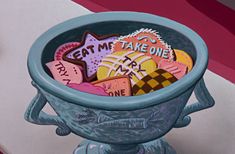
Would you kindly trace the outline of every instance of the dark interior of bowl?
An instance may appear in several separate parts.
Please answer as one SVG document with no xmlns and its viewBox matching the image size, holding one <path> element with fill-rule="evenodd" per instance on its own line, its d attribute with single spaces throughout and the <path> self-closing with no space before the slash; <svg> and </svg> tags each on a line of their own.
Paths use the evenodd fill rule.
<svg viewBox="0 0 235 154">
<path fill-rule="evenodd" d="M 149 28 L 158 31 L 164 41 L 168 43 L 174 49 L 180 49 L 185 51 L 190 54 L 194 61 L 195 61 L 196 57 L 196 53 L 195 48 L 191 41 L 184 35 L 173 29 L 159 25 L 155 24 L 141 22 L 127 21 L 112 21 L 108 22 L 102 22 L 85 25 L 74 29 L 72 29 L 61 34 L 60 34 L 49 42 L 48 43 L 45 47 L 42 54 L 42 64 L 45 71 L 51 76 L 51 74 L 45 64 L 49 62 L 54 60 L 54 54 L 57 48 L 61 45 L 68 42 L 72 42 L 76 41 L 80 42 L 85 31 L 89 31 L 94 33 L 98 35 L 117 34 L 122 35 L 126 35 L 131 33 L 142 28 Z"/>
</svg>

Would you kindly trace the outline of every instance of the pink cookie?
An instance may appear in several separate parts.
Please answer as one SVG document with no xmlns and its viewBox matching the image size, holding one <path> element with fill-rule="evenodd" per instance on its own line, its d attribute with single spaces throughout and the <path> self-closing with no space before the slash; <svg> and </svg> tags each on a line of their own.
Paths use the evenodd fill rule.
<svg viewBox="0 0 235 154">
<path fill-rule="evenodd" d="M 78 42 L 68 42 L 70 43 L 66 43 L 59 46 L 56 50 L 54 56 L 54 60 L 62 60 L 62 58 L 65 52 L 66 52 L 80 45 L 80 43 Z"/>
<path fill-rule="evenodd" d="M 80 84 L 83 80 L 82 72 L 81 71 L 79 67 L 71 63 L 64 61 L 60 60 L 56 61 L 58 60 L 54 61 L 53 61 L 46 64 L 47 66 L 50 70 L 55 80 L 56 80 L 66 85 L 70 83 L 75 83 Z"/>
<path fill-rule="evenodd" d="M 59 46 L 56 50 L 54 56 L 54 60 L 63 60 L 62 58 L 65 52 L 66 52 L 80 45 L 80 42 L 68 42 L 70 43 L 66 43 Z M 77 65 L 80 69 L 80 70 L 84 70 L 83 69 L 81 66 Z"/>
<path fill-rule="evenodd" d="M 74 89 L 84 92 L 88 93 L 93 94 L 104 96 L 109 96 L 107 92 L 105 92 L 105 89 L 101 87 L 92 85 L 91 83 L 84 82 L 80 84 L 72 83 L 68 84 L 67 86 Z"/>
<path fill-rule="evenodd" d="M 158 65 L 158 68 L 162 69 L 171 73 L 172 74 L 178 79 L 182 78 L 187 72 L 187 66 L 181 63 L 175 61 L 171 61 L 166 59 L 164 59 L 160 61 Z"/>
</svg>

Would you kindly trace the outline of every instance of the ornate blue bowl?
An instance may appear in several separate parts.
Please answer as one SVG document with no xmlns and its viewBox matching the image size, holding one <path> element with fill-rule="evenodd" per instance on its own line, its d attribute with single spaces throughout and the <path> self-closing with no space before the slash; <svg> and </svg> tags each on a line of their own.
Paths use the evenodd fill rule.
<svg viewBox="0 0 235 154">
<path fill-rule="evenodd" d="M 86 15 L 66 21 L 50 29 L 39 37 L 31 47 L 28 58 L 28 69 L 34 85 L 39 91 L 29 106 L 25 114 L 25 119 L 30 122 L 42 125 L 57 125 L 56 133 L 59 135 L 67 135 L 71 132 L 88 139 L 79 145 L 73 153 L 80 154 L 87 153 L 91 154 L 102 153 L 133 154 L 137 153 L 145 154 L 168 153 L 175 153 L 172 147 L 165 142 L 161 137 L 175 127 L 182 127 L 187 126 L 190 122 L 189 114 L 210 107 L 214 106 L 214 101 L 207 90 L 203 79 L 203 75 L 207 67 L 208 59 L 208 54 L 206 45 L 199 35 L 187 27 L 176 22 L 162 17 L 143 13 L 131 12 L 107 12 Z M 123 35 L 128 34 L 140 28 L 149 28 L 157 30 L 164 39 L 174 48 L 181 49 L 188 52 L 194 60 L 194 66 L 191 72 L 178 81 L 167 87 L 162 89 L 145 95 L 125 97 L 110 97 L 93 95 L 75 90 L 65 86 L 54 80 L 45 66 L 46 63 L 52 61 L 57 47 L 66 42 L 81 41 L 81 37 L 84 31 L 88 30 L 99 35 L 117 33 Z M 48 102 L 57 114 L 57 116 L 49 115 L 41 111 Z M 194 90 L 198 102 L 190 105 L 186 105 L 189 98 Z"/>
</svg>

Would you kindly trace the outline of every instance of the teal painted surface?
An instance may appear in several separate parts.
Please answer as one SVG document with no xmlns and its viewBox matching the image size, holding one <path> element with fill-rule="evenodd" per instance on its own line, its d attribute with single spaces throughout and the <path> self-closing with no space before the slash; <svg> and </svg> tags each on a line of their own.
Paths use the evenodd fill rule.
<svg viewBox="0 0 235 154">
<path fill-rule="evenodd" d="M 142 109 L 127 111 L 112 111 L 89 108 L 81 106 L 66 102 L 61 99 L 57 98 L 42 90 L 41 90 L 43 94 L 59 116 L 65 123 L 75 134 L 80 135 L 88 139 L 108 143 L 118 144 L 141 143 L 146 142 L 157 138 L 162 136 L 170 130 L 174 125 L 187 101 L 191 94 L 192 88 L 179 97 L 176 98 L 161 104 Z"/>
<path fill-rule="evenodd" d="M 124 150 L 122 147 L 115 146 L 117 147 L 114 148 L 109 145 L 96 142 L 87 140 L 82 142 L 74 151 L 74 154 L 176 154 L 175 150 L 162 138 L 147 143 L 138 145 L 133 147 L 133 145 L 125 146 Z M 115 149 L 119 149 L 115 151 L 112 150 Z"/>
<path fill-rule="evenodd" d="M 195 86 L 196 82 L 201 78 L 207 68 L 208 56 L 207 48 L 203 40 L 195 32 L 184 26 L 171 20 L 153 15 L 143 13 L 117 12 L 109 12 L 107 13 L 99 13 L 83 16 L 69 20 L 52 28 L 38 38 L 35 42 L 30 50 L 28 58 L 28 66 L 30 75 L 35 82 L 37 84 L 45 90 L 54 95 L 75 104 L 96 108 L 111 110 L 131 110 L 138 109 L 149 106 L 162 103 L 163 102 L 171 99 L 181 94 L 191 87 Z M 53 79 L 45 72 L 42 62 L 46 62 L 48 57 L 50 58 L 54 51 L 52 50 L 45 50 L 49 42 L 51 46 L 49 49 L 54 49 L 53 44 L 58 46 L 58 42 L 63 42 L 67 32 L 73 35 L 64 40 L 66 41 L 70 38 L 72 40 L 85 29 L 90 26 L 94 29 L 98 28 L 95 23 L 108 23 L 103 29 L 104 33 L 115 25 L 112 21 L 116 22 L 119 21 L 137 22 L 138 23 L 129 25 L 132 30 L 143 26 L 138 24 L 140 22 L 150 26 L 154 25 L 165 30 L 165 32 L 162 37 L 168 36 L 169 43 L 173 42 L 172 47 L 175 45 L 181 49 L 185 49 L 187 45 L 187 52 L 195 58 L 195 64 L 193 70 L 181 80 L 161 90 L 144 95 L 133 97 L 105 97 L 93 95 L 77 91 L 68 87 L 64 86 Z M 95 30 L 99 34 L 103 34 L 100 32 Z M 74 29 L 76 31 L 69 31 Z"/>
<path fill-rule="evenodd" d="M 190 123 L 190 118 L 188 114 L 214 106 L 214 101 L 207 90 L 203 79 L 203 75 L 207 67 L 208 57 L 207 49 L 205 43 L 195 32 L 184 26 L 168 19 L 152 15 L 142 13 L 124 12 L 108 12 L 88 15 L 72 19 L 56 26 L 47 31 L 38 38 L 33 45 L 29 53 L 28 60 L 28 67 L 30 75 L 33 81 L 33 85 L 38 89 L 38 93 L 32 101 L 25 114 L 25 119 L 30 122 L 42 125 L 58 125 L 56 132 L 59 135 L 67 135 L 72 132 L 78 135 L 94 141 L 115 145 L 119 144 L 128 145 L 134 145 L 132 150 L 142 143 L 149 142 L 161 137 L 174 127 L 184 127 Z M 66 42 L 74 41 L 78 41 L 82 38 L 78 37 L 87 29 L 98 34 L 120 33 L 123 35 L 130 33 L 142 27 L 155 29 L 160 32 L 161 36 L 174 48 L 182 49 L 188 52 L 193 58 L 195 63 L 193 70 L 180 80 L 165 88 L 145 95 L 125 97 L 108 97 L 92 95 L 74 90 L 63 85 L 51 78 L 45 67 L 45 63 L 52 61 L 55 49 L 60 45 Z M 59 116 L 51 116 L 41 111 L 48 102 Z M 194 90 L 198 102 L 187 106 L 186 103 Z M 113 151 L 117 151 L 122 148 L 118 146 L 112 146 Z"/>
</svg>

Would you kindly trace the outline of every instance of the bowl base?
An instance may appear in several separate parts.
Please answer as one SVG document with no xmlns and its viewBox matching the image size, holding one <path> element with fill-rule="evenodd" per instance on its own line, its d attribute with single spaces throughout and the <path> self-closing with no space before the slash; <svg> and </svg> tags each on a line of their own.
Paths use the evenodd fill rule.
<svg viewBox="0 0 235 154">
<path fill-rule="evenodd" d="M 122 153 L 129 154 L 176 154 L 176 151 L 162 138 L 161 138 L 149 142 L 137 145 L 133 148 L 136 152 L 135 151 L 134 153 L 132 149 L 127 150 L 123 150 L 126 148 L 124 146 L 120 146 L 120 149 L 116 148 L 115 147 L 115 151 L 109 144 L 105 144 L 93 141 L 87 140 L 84 141 L 75 149 L 74 154 L 118 154 Z M 138 150 L 136 151 L 136 147 Z"/>
</svg>

